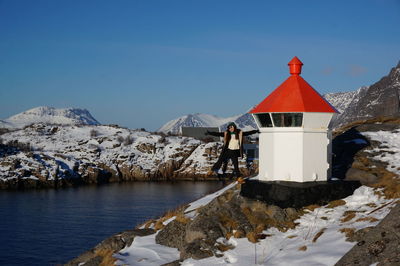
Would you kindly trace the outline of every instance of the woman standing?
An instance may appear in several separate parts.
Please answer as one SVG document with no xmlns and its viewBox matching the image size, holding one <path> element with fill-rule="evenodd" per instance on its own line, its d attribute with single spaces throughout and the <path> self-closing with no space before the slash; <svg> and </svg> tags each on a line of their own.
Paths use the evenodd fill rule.
<svg viewBox="0 0 400 266">
<path fill-rule="evenodd" d="M 222 174 L 225 173 L 228 161 L 231 160 L 234 167 L 234 171 L 233 176 L 240 177 L 241 175 L 238 164 L 238 158 L 243 156 L 243 136 L 251 135 L 259 132 L 258 130 L 254 130 L 245 132 L 237 128 L 236 124 L 234 122 L 230 122 L 227 127 L 227 130 L 224 132 L 213 132 L 207 131 L 206 134 L 207 135 L 217 136 L 224 137 L 224 145 L 221 153 L 216 163 L 212 166 L 211 171 L 218 175 L 218 172 L 223 164 Z"/>
</svg>

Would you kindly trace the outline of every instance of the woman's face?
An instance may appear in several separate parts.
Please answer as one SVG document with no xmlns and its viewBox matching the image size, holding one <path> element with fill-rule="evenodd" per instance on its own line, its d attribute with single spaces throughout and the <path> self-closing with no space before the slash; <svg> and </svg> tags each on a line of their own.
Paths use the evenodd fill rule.
<svg viewBox="0 0 400 266">
<path fill-rule="evenodd" d="M 234 126 L 229 126 L 229 128 L 228 128 L 230 132 L 234 132 L 235 129 Z"/>
</svg>

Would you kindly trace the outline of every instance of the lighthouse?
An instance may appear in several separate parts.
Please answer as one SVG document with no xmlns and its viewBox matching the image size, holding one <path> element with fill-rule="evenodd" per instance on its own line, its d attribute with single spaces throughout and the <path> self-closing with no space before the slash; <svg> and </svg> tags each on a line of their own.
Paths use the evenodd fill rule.
<svg viewBox="0 0 400 266">
<path fill-rule="evenodd" d="M 259 181 L 284 181 L 297 182 L 326 181 L 330 178 L 331 166 L 331 132 L 328 126 L 331 118 L 338 111 L 332 106 L 313 88 L 300 76 L 303 63 L 296 56 L 288 63 L 290 75 L 285 81 L 255 107 L 250 112 L 253 116 L 260 131 L 259 140 Z"/>
</svg>

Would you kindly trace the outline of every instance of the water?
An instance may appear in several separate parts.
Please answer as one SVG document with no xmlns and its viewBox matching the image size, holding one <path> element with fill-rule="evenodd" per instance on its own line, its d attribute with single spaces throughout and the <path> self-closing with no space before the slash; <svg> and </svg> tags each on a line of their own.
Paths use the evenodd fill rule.
<svg viewBox="0 0 400 266">
<path fill-rule="evenodd" d="M 121 231 L 133 228 L 144 221 L 161 215 L 166 211 L 193 200 L 221 188 L 222 184 L 215 182 L 193 182 L 157 183 L 135 182 L 136 183 L 113 184 L 98 186 L 88 186 L 58 190 L 19 191 L 18 192 L 0 191 L 0 265 L 55 265 L 64 263 L 88 250 L 106 238 Z"/>
</svg>

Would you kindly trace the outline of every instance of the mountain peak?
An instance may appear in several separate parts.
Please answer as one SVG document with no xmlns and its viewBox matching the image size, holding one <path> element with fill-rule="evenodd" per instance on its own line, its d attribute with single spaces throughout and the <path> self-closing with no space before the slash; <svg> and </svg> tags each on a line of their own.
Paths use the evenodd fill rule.
<svg viewBox="0 0 400 266">
<path fill-rule="evenodd" d="M 88 110 L 79 108 L 57 108 L 46 106 L 40 106 L 28 110 L 18 114 L 12 116 L 3 121 L 12 125 L 17 128 L 23 127 L 35 123 L 56 124 L 67 125 L 75 125 L 79 124 L 94 125 L 99 125 L 100 123 L 92 116 Z"/>
</svg>

